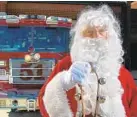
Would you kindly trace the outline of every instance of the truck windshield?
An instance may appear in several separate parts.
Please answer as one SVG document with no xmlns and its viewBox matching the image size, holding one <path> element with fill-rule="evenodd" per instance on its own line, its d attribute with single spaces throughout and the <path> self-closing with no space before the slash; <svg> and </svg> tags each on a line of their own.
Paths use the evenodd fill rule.
<svg viewBox="0 0 137 117">
<path fill-rule="evenodd" d="M 29 47 L 32 46 L 34 47 L 36 52 L 65 52 L 69 50 L 68 44 L 69 42 L 69 28 L 55 27 L 30 27 L 32 26 L 20 27 L 16 28 L 14 27 L 0 26 L 0 52 L 27 52 Z"/>
</svg>

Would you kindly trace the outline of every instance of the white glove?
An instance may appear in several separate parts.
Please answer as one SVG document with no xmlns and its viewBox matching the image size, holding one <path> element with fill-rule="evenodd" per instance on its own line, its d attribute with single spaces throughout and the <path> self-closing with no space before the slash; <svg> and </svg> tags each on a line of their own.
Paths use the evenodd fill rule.
<svg viewBox="0 0 137 117">
<path fill-rule="evenodd" d="M 64 78 L 61 79 L 61 80 L 63 87 L 64 90 L 68 90 L 72 88 L 77 84 L 83 85 L 82 84 L 83 80 L 86 78 L 91 71 L 91 67 L 89 63 L 87 62 L 83 62 L 77 61 L 79 62 L 74 62 L 66 73 Z"/>
</svg>

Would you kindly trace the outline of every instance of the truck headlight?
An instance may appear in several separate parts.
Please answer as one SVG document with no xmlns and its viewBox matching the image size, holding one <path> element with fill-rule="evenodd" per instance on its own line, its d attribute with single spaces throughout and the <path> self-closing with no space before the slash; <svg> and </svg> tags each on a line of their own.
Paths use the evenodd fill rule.
<svg viewBox="0 0 137 117">
<path fill-rule="evenodd" d="M 25 62 L 30 62 L 32 58 L 31 55 L 28 54 L 24 56 L 26 57 L 24 58 L 25 60 Z"/>
<path fill-rule="evenodd" d="M 40 59 L 40 55 L 41 54 L 37 53 L 35 54 L 34 55 L 34 59 L 38 61 Z"/>
</svg>

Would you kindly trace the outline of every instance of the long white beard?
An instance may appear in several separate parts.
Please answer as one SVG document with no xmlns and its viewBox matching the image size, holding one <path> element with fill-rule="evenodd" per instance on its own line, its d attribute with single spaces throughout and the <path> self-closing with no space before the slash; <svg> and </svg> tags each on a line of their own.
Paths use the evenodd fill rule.
<svg viewBox="0 0 137 117">
<path fill-rule="evenodd" d="M 80 38 L 79 41 L 75 41 L 71 48 L 71 53 L 70 51 L 72 62 L 79 61 L 83 61 L 87 62 L 92 63 L 96 66 L 96 69 L 98 69 L 104 73 L 109 72 L 113 73 L 118 75 L 119 70 L 123 61 L 123 57 L 122 59 L 123 53 L 121 52 L 123 52 L 122 48 L 121 43 L 117 41 L 118 40 L 111 38 L 113 39 L 106 39 L 108 40 L 102 39 L 93 39 L 83 38 L 85 39 Z M 110 67 L 111 65 L 111 69 Z M 116 41 L 113 41 L 114 40 Z"/>
<path fill-rule="evenodd" d="M 121 52 L 122 52 L 121 44 L 114 43 L 113 41 L 109 41 L 108 43 L 109 38 L 108 40 L 98 39 L 88 40 L 90 39 L 83 39 L 83 41 L 81 41 L 82 39 L 78 42 L 74 42 L 74 43 L 71 49 L 71 54 L 72 62 L 79 61 L 85 61 L 93 64 L 94 66 L 95 64 L 95 69 L 97 73 L 99 78 L 106 78 L 107 82 L 103 89 L 100 90 L 100 93 L 104 95 L 108 95 L 111 97 L 112 97 L 118 94 L 121 96 L 123 92 L 123 90 L 120 83 L 118 79 L 119 74 L 119 70 L 121 66 L 122 61 L 122 56 Z M 85 95 L 85 102 L 84 100 L 85 106 L 85 110 L 86 108 L 88 115 L 92 110 L 92 113 L 96 112 L 95 111 L 96 100 L 97 86 L 97 79 L 95 75 L 91 74 L 85 81 L 83 84 L 84 84 L 84 87 L 83 87 Z M 113 109 L 105 109 L 103 106 L 105 112 L 103 113 L 106 115 L 108 114 L 108 116 L 109 117 L 113 115 L 109 114 L 108 113 L 112 110 L 115 110 Z M 120 107 L 123 109 L 122 105 L 122 103 Z"/>
</svg>

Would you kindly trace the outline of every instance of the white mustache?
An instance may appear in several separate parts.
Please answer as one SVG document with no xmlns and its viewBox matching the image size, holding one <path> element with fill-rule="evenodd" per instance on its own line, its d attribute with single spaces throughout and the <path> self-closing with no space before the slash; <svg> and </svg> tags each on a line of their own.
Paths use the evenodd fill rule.
<svg viewBox="0 0 137 117">
<path fill-rule="evenodd" d="M 107 52 L 108 48 L 107 43 L 108 45 L 108 41 L 100 38 L 99 39 L 95 38 L 97 39 L 86 39 L 88 38 L 84 39 L 86 38 L 82 39 L 82 40 L 80 44 L 81 48 L 81 52 L 80 52 L 81 54 L 79 55 L 82 60 L 89 62 L 96 62 L 100 59 L 98 58 L 102 58 L 103 55 L 104 57 Z"/>
<path fill-rule="evenodd" d="M 93 49 L 97 50 L 102 51 L 101 49 L 105 50 L 104 49 L 106 50 L 108 47 L 108 40 L 106 40 L 102 38 L 97 38 L 91 39 L 87 38 L 83 38 L 81 42 L 80 41 L 80 45 L 86 50 L 90 50 L 88 49 L 92 50 Z"/>
</svg>

